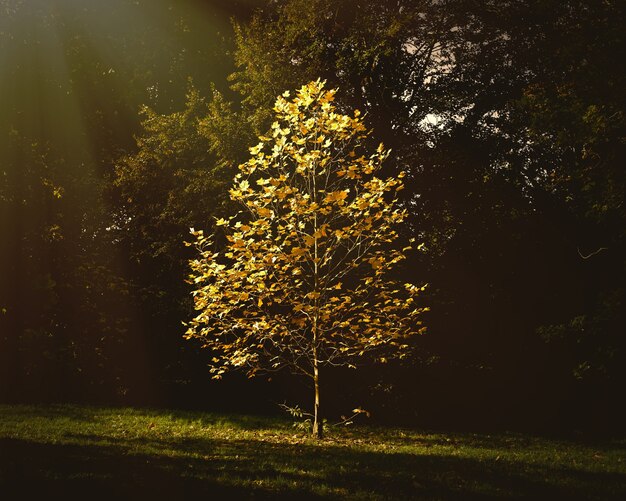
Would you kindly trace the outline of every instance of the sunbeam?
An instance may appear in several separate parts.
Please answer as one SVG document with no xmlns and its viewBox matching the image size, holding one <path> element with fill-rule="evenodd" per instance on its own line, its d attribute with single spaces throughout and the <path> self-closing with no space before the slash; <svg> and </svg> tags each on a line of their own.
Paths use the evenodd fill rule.
<svg viewBox="0 0 626 501">
<path fill-rule="evenodd" d="M 155 397 L 150 356 L 152 340 L 128 291 L 124 256 L 107 233 L 116 209 L 108 204 L 103 184 L 120 152 L 132 149 L 140 105 L 148 104 L 166 112 L 182 104 L 189 76 L 206 87 L 211 81 L 224 88 L 227 65 L 225 33 L 229 28 L 229 13 L 209 2 L 135 1 L 86 2 L 78 0 L 3 0 L 0 4 L 0 190 L 2 235 L 0 253 L 3 264 L 0 297 L 2 331 L 9 333 L 3 344 L 4 378 L 17 388 L 30 379 L 31 392 L 47 392 L 36 386 L 50 387 L 50 398 L 81 393 L 69 384 L 77 371 L 86 378 L 107 380 L 122 397 L 133 383 L 148 401 Z M 114 308 L 107 313 L 127 318 L 124 325 L 104 325 L 95 315 L 100 308 Z M 118 374 L 115 364 L 122 365 L 126 374 Z"/>
</svg>

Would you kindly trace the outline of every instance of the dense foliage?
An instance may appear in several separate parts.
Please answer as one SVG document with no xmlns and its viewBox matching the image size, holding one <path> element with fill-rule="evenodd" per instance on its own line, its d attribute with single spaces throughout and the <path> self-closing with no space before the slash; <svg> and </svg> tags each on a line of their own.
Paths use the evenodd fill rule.
<svg viewBox="0 0 626 501">
<path fill-rule="evenodd" d="M 270 131 L 275 96 L 319 78 L 342 90 L 334 103 L 340 113 L 359 108 L 374 140 L 392 149 L 383 167 L 385 177 L 407 172 L 398 200 L 408 211 L 402 236 L 424 242 L 424 250 L 405 262 L 405 280 L 432 284 L 424 296 L 435 308 L 425 316 L 430 331 L 417 342 L 421 356 L 380 369 L 359 371 L 352 383 L 328 389 L 329 400 L 367 404 L 381 417 L 427 422 L 503 423 L 523 426 L 620 424 L 618 404 L 626 377 L 625 332 L 624 93 L 624 4 L 613 0 L 517 0 L 476 2 L 463 0 L 324 0 L 151 2 L 122 0 L 75 9 L 73 1 L 35 2 L 0 1 L 0 56 L 6 76 L 0 82 L 0 397 L 4 399 L 126 398 L 134 401 L 154 395 L 196 395 L 207 370 L 205 356 L 183 341 L 181 321 L 191 315 L 192 301 L 184 281 L 192 251 L 182 245 L 190 226 L 209 230 L 213 220 L 234 214 L 226 189 L 258 136 Z M 229 378 L 203 389 L 213 396 L 239 382 Z M 254 392 L 271 395 L 272 386 L 254 387 Z M 105 20 L 111 21 L 111 31 L 99 28 Z"/>
</svg>

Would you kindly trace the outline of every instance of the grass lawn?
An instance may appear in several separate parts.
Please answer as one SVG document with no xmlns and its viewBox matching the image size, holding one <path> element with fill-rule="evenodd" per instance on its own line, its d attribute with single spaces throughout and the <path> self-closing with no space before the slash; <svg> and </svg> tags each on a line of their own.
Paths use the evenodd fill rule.
<svg viewBox="0 0 626 501">
<path fill-rule="evenodd" d="M 289 420 L 176 411 L 72 406 L 0 406 L 0 499 L 29 499 L 28 494 L 59 495 L 83 494 L 90 498 L 115 497 L 194 499 L 208 495 L 213 499 L 256 499 L 313 498 L 358 499 L 615 499 L 626 500 L 626 441 L 582 443 L 517 434 L 434 433 L 403 429 L 356 426 L 330 429 L 328 437 L 319 443 L 294 428 Z"/>
</svg>

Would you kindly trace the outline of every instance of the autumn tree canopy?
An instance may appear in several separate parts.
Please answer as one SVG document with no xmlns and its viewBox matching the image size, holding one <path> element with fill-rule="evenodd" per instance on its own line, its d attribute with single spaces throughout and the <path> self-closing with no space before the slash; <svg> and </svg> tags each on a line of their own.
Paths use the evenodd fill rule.
<svg viewBox="0 0 626 501">
<path fill-rule="evenodd" d="M 424 287 L 393 281 L 388 274 L 413 246 L 397 247 L 398 227 L 407 216 L 394 197 L 403 187 L 401 174 L 396 178 L 381 179 L 375 176 L 389 152 L 381 145 L 370 155 L 363 146 L 368 134 L 357 110 L 352 117 L 339 113 L 333 104 L 335 90 L 327 90 L 319 80 L 302 87 L 292 101 L 287 91 L 277 99 L 274 109 L 276 118 L 269 137 L 261 136 L 259 144 L 250 148 L 251 158 L 241 166 L 229 195 L 246 208 L 233 217 L 216 221 L 226 231 L 226 251 L 215 252 L 215 239 L 193 229 L 199 256 L 191 262 L 191 280 L 197 316 L 189 323 L 186 338 L 198 338 L 215 353 L 211 371 L 216 379 L 231 368 L 244 368 L 251 377 L 261 371 L 287 368 L 312 378 L 316 389 L 314 433 L 320 437 L 319 412 L 319 370 L 325 366 L 355 366 L 366 353 L 382 361 L 406 353 L 408 337 L 423 331 L 418 316 L 424 310 L 416 305 L 415 298 Z"/>
</svg>

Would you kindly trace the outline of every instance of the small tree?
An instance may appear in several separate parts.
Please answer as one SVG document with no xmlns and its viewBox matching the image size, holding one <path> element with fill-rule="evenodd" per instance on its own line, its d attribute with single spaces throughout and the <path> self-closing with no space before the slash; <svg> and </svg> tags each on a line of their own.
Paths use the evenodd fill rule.
<svg viewBox="0 0 626 501">
<path fill-rule="evenodd" d="M 192 229 L 200 256 L 191 262 L 191 280 L 197 315 L 188 325 L 186 338 L 198 338 L 215 353 L 210 371 L 215 379 L 231 368 L 245 368 L 249 375 L 287 367 L 312 379 L 315 390 L 313 434 L 322 437 L 320 414 L 320 369 L 326 366 L 355 366 L 367 353 L 384 362 L 388 356 L 403 356 L 407 349 L 406 338 L 423 330 L 417 317 L 423 309 L 415 306 L 414 298 L 423 288 L 407 283 L 401 285 L 388 278 L 388 272 L 403 259 L 410 245 L 401 250 L 393 247 L 398 235 L 394 228 L 403 221 L 407 213 L 399 207 L 393 195 L 403 187 L 401 177 L 383 180 L 375 176 L 388 153 L 381 144 L 370 157 L 362 153 L 366 132 L 357 110 L 352 117 L 338 113 L 333 103 L 335 90 L 325 90 L 323 82 L 316 81 L 302 87 L 293 101 L 288 101 L 289 92 L 278 98 L 274 109 L 277 119 L 271 127 L 271 137 L 260 137 L 261 142 L 250 150 L 252 157 L 241 166 L 230 194 L 232 199 L 241 202 L 246 208 L 228 220 L 217 221 L 226 231 L 226 251 L 215 252 L 212 238 Z"/>
</svg>

